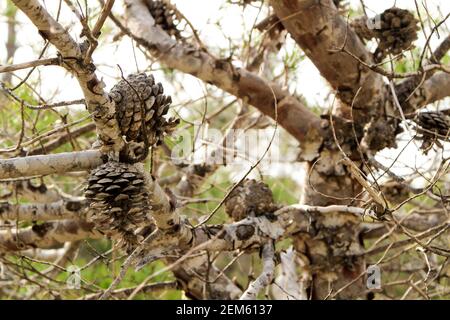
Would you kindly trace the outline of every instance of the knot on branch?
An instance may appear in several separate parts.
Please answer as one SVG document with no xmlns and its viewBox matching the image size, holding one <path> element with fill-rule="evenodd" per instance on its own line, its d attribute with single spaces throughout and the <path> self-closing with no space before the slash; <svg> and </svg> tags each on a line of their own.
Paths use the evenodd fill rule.
<svg viewBox="0 0 450 320">
<path fill-rule="evenodd" d="M 110 161 L 98 167 L 92 171 L 88 179 L 88 185 L 85 192 L 85 196 L 88 200 L 90 204 L 90 210 L 88 216 L 88 220 L 94 223 L 97 229 L 109 236 L 118 236 L 119 240 L 119 245 L 128 252 L 132 250 L 134 246 L 144 239 L 146 231 L 144 227 L 148 224 L 148 216 L 152 207 L 149 201 L 149 192 L 146 187 L 143 175 L 134 165 Z"/>
<path fill-rule="evenodd" d="M 257 216 L 274 212 L 277 208 L 274 202 L 272 192 L 268 186 L 265 183 L 257 181 L 253 179 L 246 179 L 237 186 L 230 194 L 225 203 L 226 212 L 234 221 L 238 221 L 250 216 Z"/>
</svg>

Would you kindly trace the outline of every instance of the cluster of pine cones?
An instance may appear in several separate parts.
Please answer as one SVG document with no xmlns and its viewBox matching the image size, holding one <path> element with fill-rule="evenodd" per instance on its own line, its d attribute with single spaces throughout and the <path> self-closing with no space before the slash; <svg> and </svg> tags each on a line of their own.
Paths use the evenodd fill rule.
<svg viewBox="0 0 450 320">
<path fill-rule="evenodd" d="M 442 148 L 441 141 L 450 141 L 450 116 L 449 116 L 442 112 L 434 111 L 425 111 L 417 114 L 417 115 L 413 120 L 417 125 L 417 131 L 418 135 L 417 138 L 422 141 L 421 149 L 426 153 L 431 149 L 433 145 L 437 145 L 438 147 Z"/>
<path fill-rule="evenodd" d="M 375 61 L 380 62 L 389 54 L 397 55 L 408 49 L 417 38 L 417 31 L 419 30 L 418 21 L 410 11 L 394 7 L 386 10 L 380 15 L 368 20 L 366 17 L 354 20 L 351 25 L 360 38 L 364 40 L 369 40 L 375 38 L 379 40 L 378 46 L 374 54 Z"/>
<path fill-rule="evenodd" d="M 171 97 L 164 95 L 162 83 L 156 83 L 153 76 L 141 73 L 130 75 L 116 84 L 110 92 L 110 96 L 116 107 L 116 119 L 122 134 L 126 140 L 128 151 L 130 145 L 140 146 L 140 152 L 133 151 L 134 158 L 127 157 L 120 158 L 120 162 L 111 160 L 93 170 L 88 178 L 85 196 L 91 204 L 87 219 L 94 223 L 98 230 L 108 236 L 118 239 L 118 245 L 129 253 L 151 231 L 149 226 L 151 205 L 149 201 L 150 195 L 144 179 L 144 174 L 138 162 L 146 158 L 148 147 L 160 144 L 165 136 L 174 130 L 179 121 L 172 118 L 165 119 L 171 102 Z"/>
<path fill-rule="evenodd" d="M 177 17 L 175 10 L 167 5 L 162 1 L 158 0 L 146 0 L 145 3 L 155 21 L 156 26 L 157 25 L 168 34 L 178 40 L 184 39 L 183 38 L 178 28 L 179 20 Z"/>
</svg>

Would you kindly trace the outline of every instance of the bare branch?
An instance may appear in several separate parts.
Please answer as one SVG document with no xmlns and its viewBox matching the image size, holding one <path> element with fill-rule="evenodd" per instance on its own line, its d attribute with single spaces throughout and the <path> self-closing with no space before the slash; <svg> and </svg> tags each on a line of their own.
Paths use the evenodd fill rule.
<svg viewBox="0 0 450 320">
<path fill-rule="evenodd" d="M 412 95 L 408 101 L 409 105 L 416 109 L 427 105 L 443 99 L 450 96 L 450 74 L 445 72 L 438 72 L 424 82 Z"/>
<path fill-rule="evenodd" d="M 63 220 L 61 221 L 49 222 L 18 230 L 14 229 L 10 230 L 0 230 L 0 251 L 19 251 L 37 247 L 44 248 L 70 241 L 75 241 L 89 238 L 96 239 L 103 237 L 100 233 L 92 230 L 93 226 L 92 224 L 79 220 Z"/>
<path fill-rule="evenodd" d="M 113 7 L 115 0 L 107 0 L 106 4 L 103 7 L 99 17 L 95 24 L 93 29 L 92 30 L 92 34 L 95 38 L 99 37 L 101 33 L 101 29 Z"/>
<path fill-rule="evenodd" d="M 240 300 L 255 300 L 259 292 L 263 289 L 269 285 L 273 278 L 274 274 L 275 265 L 274 256 L 274 246 L 273 242 L 269 242 L 263 246 L 262 253 L 263 266 L 263 270 L 254 282 L 251 283 L 247 289 L 240 298 Z"/>
<path fill-rule="evenodd" d="M 61 64 L 61 60 L 58 58 L 49 58 L 45 59 L 41 59 L 23 63 L 5 66 L 0 66 L 0 73 L 17 71 L 18 70 L 35 67 L 38 66 L 59 65 Z"/>
<path fill-rule="evenodd" d="M 7 159 L 0 159 L 0 179 L 14 178 L 21 177 L 43 175 L 68 172 L 90 170 L 102 164 L 103 162 L 101 153 L 97 150 L 88 150 L 86 151 L 54 154 L 48 155 L 40 155 Z"/>
<path fill-rule="evenodd" d="M 373 60 L 370 53 L 356 34 L 339 13 L 331 0 L 321 1 L 293 0 L 295 1 L 271 1 L 271 5 L 278 17 L 294 39 L 331 85 L 335 89 L 340 100 L 349 106 L 354 105 L 356 121 L 368 122 L 371 114 L 384 114 L 384 106 L 379 102 L 384 98 L 386 91 L 384 84 L 380 75 L 368 69 L 361 68 L 359 61 L 353 59 L 341 50 L 345 49 L 370 65 Z"/>
<path fill-rule="evenodd" d="M 12 220 L 39 221 L 73 219 L 78 219 L 82 218 L 82 209 L 87 208 L 87 203 L 82 199 L 74 199 L 70 200 L 61 200 L 56 202 L 43 204 L 20 204 L 0 203 L 0 220 Z"/>
</svg>

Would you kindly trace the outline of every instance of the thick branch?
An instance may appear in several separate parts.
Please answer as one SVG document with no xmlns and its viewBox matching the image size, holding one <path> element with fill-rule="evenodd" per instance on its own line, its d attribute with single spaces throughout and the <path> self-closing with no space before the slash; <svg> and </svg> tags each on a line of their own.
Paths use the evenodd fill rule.
<svg viewBox="0 0 450 320">
<path fill-rule="evenodd" d="M 405 113 L 412 112 L 423 105 L 419 104 L 414 99 L 410 100 L 412 96 L 417 94 L 417 92 L 422 84 L 427 80 L 434 75 L 437 69 L 433 69 L 433 70 L 422 73 L 404 80 L 397 84 L 395 87 L 399 100 Z M 427 66 L 431 64 L 438 65 L 443 58 L 450 49 L 450 35 L 448 35 L 435 50 L 432 54 L 431 58 L 424 65 L 421 70 L 425 71 Z M 449 92 L 448 90 L 445 91 Z M 445 95 L 448 96 L 449 94 Z"/>
</svg>

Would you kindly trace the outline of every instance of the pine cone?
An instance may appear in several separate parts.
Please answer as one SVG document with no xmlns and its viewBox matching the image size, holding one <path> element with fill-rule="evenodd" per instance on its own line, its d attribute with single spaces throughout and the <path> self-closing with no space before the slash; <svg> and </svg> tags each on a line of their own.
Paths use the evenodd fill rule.
<svg viewBox="0 0 450 320">
<path fill-rule="evenodd" d="M 393 6 L 392 8 L 385 10 L 380 16 L 379 26 L 373 30 L 375 35 L 380 41 L 375 53 L 375 60 L 380 61 L 389 54 L 393 54 L 396 55 L 409 48 L 413 41 L 417 40 L 418 21 L 410 11 L 394 7 Z"/>
<path fill-rule="evenodd" d="M 436 143 L 438 146 L 442 146 L 438 140 L 446 140 L 448 141 L 450 133 L 450 116 L 447 115 L 441 112 L 432 111 L 420 112 L 414 120 L 418 126 L 419 139 L 423 141 L 421 149 L 427 151 Z"/>
<path fill-rule="evenodd" d="M 225 203 L 226 213 L 235 221 L 241 220 L 249 216 L 258 216 L 267 213 L 271 213 L 277 209 L 277 207 L 274 203 L 272 192 L 266 184 L 262 182 L 259 182 L 253 179 L 246 179 L 231 192 Z"/>
<path fill-rule="evenodd" d="M 146 0 L 146 5 L 155 21 L 156 26 L 157 25 L 169 35 L 175 37 L 175 39 L 179 40 L 183 39 L 180 32 L 177 27 L 179 22 L 176 15 L 175 11 L 167 6 L 164 2 L 157 0 Z"/>
<path fill-rule="evenodd" d="M 92 171 L 88 179 L 88 185 L 84 195 L 89 200 L 90 208 L 88 216 L 88 220 L 94 223 L 97 229 L 109 236 L 119 238 L 122 247 L 128 252 L 144 238 L 141 231 L 143 227 L 149 224 L 148 217 L 151 207 L 148 199 L 149 195 L 145 185 L 143 176 L 134 165 L 110 161 L 98 167 Z"/>
<path fill-rule="evenodd" d="M 173 118 L 167 119 L 163 117 L 167 114 L 171 101 L 171 97 L 163 95 L 163 87 L 161 83 L 156 83 L 152 75 L 148 76 L 143 73 L 129 75 L 126 79 L 119 82 L 111 89 L 110 96 L 116 103 L 116 115 L 122 134 L 126 137 L 127 141 L 141 142 L 145 141 L 142 125 L 142 117 L 141 110 L 143 101 L 144 103 L 146 128 L 149 145 L 156 145 L 160 144 L 166 134 L 171 132 L 179 122 Z"/>
<path fill-rule="evenodd" d="M 429 111 L 427 112 L 422 112 L 418 114 L 416 122 L 420 127 L 428 131 L 434 132 L 439 135 L 443 138 L 449 133 L 450 125 L 450 117 L 440 112 Z"/>
</svg>

